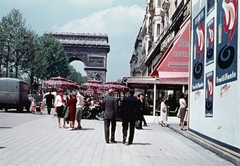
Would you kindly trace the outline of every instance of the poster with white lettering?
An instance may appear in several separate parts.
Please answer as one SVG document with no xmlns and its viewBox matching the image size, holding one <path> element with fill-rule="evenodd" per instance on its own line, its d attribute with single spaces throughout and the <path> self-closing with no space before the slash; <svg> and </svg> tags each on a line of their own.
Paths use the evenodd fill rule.
<svg viewBox="0 0 240 166">
<path fill-rule="evenodd" d="M 206 90 L 205 97 L 206 95 L 205 102 L 205 117 L 213 117 L 213 100 L 214 90 L 213 92 L 214 87 L 213 89 L 214 84 L 213 71 L 206 73 Z"/>
<path fill-rule="evenodd" d="M 214 31 L 215 33 L 214 24 L 214 18 L 213 18 L 208 22 L 207 27 L 207 41 L 206 39 L 207 45 L 206 61 L 206 66 L 207 66 L 213 63 L 214 61 Z"/>
<path fill-rule="evenodd" d="M 193 20 L 192 24 L 193 30 L 193 40 L 192 45 L 193 49 L 192 66 L 192 91 L 194 91 L 199 90 L 204 88 L 204 59 L 205 37 L 205 6 Z"/>
<path fill-rule="evenodd" d="M 238 5 L 238 1 L 236 0 L 223 0 L 217 2 L 217 46 L 216 53 L 217 51 L 216 58 L 216 86 L 217 86 L 231 82 L 236 81 L 237 79 L 237 51 L 238 39 L 237 41 L 238 35 L 238 11 L 237 7 Z"/>
</svg>

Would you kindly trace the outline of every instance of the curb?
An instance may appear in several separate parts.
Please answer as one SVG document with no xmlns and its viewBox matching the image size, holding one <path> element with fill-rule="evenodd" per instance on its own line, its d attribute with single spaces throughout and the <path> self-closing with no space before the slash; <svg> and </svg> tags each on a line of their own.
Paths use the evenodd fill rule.
<svg viewBox="0 0 240 166">
<path fill-rule="evenodd" d="M 185 130 L 185 132 L 180 131 L 180 129 L 177 130 L 177 129 L 173 127 L 170 123 L 168 127 L 174 131 L 180 134 L 196 143 L 209 150 L 213 152 L 223 158 L 239 166 L 240 166 L 240 158 L 237 157 L 231 154 L 216 147 L 196 137 L 192 135 L 191 134 L 191 133 L 187 131 L 187 133 Z"/>
</svg>

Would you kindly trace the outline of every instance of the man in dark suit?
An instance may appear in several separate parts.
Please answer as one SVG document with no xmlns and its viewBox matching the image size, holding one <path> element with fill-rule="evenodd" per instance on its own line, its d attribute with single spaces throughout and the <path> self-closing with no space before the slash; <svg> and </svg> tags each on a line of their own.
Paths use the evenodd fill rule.
<svg viewBox="0 0 240 166">
<path fill-rule="evenodd" d="M 147 125 L 146 121 L 144 117 L 145 108 L 144 93 L 143 95 L 142 93 L 138 95 L 138 107 L 137 118 L 139 126 L 138 130 L 139 129 L 142 129 L 142 122 L 144 122 L 144 126 L 148 126 Z"/>
<path fill-rule="evenodd" d="M 136 119 L 136 114 L 138 101 L 137 100 L 134 96 L 134 90 L 130 90 L 129 92 L 129 96 L 124 98 L 122 102 L 121 109 L 122 126 L 123 138 L 123 144 L 127 143 L 126 142 L 128 126 L 130 125 L 130 131 L 128 141 L 128 145 L 132 144 L 134 136 L 135 123 Z"/>
<path fill-rule="evenodd" d="M 112 143 L 116 143 L 115 138 L 116 119 L 117 117 L 117 101 L 115 97 L 114 96 L 114 91 L 111 89 L 108 90 L 108 95 L 104 98 L 103 105 L 103 109 L 105 110 L 104 117 L 104 121 L 105 139 L 106 143 L 109 143 L 109 132 L 110 122 L 111 124 L 111 139 L 110 139 Z"/>
<path fill-rule="evenodd" d="M 54 95 L 50 93 L 52 92 L 50 91 L 49 90 L 49 94 L 45 95 L 44 99 L 45 98 L 46 99 L 47 111 L 50 116 L 52 105 L 53 107 L 54 99 Z"/>
</svg>

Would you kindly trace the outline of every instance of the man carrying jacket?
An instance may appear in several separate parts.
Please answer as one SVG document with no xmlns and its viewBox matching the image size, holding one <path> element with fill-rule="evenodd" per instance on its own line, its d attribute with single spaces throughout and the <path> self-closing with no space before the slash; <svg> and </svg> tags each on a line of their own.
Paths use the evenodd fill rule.
<svg viewBox="0 0 240 166">
<path fill-rule="evenodd" d="M 104 117 L 104 123 L 105 139 L 106 143 L 109 143 L 110 140 L 112 143 L 116 143 L 115 138 L 116 121 L 117 115 L 117 101 L 115 97 L 114 98 L 114 93 L 113 89 L 109 89 L 108 91 L 108 95 L 104 98 L 103 103 L 103 109 L 105 110 Z M 111 137 L 109 141 L 109 132 L 110 122 L 111 124 Z"/>
</svg>

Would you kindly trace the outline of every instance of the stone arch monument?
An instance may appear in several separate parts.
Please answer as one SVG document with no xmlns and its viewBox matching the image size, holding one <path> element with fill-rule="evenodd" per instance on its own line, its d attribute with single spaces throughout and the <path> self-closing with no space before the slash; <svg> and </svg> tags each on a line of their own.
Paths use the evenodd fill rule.
<svg viewBox="0 0 240 166">
<path fill-rule="evenodd" d="M 55 38 L 61 42 L 63 46 L 67 56 L 69 58 L 69 62 L 71 62 L 77 60 L 82 61 L 84 64 L 84 71 L 86 76 L 90 79 L 101 80 L 102 82 L 106 82 L 107 62 L 107 54 L 110 50 L 110 46 L 108 44 L 108 36 L 104 34 L 100 34 L 80 33 L 74 33 L 68 32 L 70 33 L 47 33 L 53 35 Z"/>
</svg>

